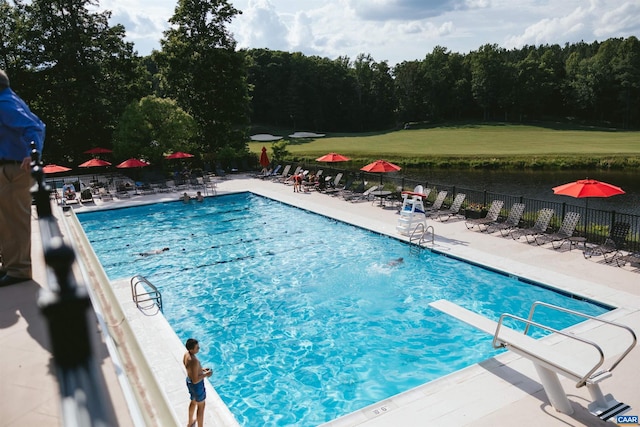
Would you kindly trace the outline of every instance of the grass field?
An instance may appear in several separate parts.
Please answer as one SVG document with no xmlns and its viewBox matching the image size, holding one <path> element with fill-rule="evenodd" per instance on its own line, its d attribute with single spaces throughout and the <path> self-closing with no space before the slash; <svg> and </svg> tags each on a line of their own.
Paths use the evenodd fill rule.
<svg viewBox="0 0 640 427">
<path fill-rule="evenodd" d="M 414 166 L 428 165 L 434 167 L 498 167 L 621 168 L 640 168 L 640 132 L 546 125 L 540 126 L 505 124 L 464 124 L 366 134 L 329 134 L 319 139 L 290 139 L 287 149 L 291 156 L 290 160 L 310 160 L 332 151 L 346 155 L 360 162 L 380 158 Z M 249 146 L 251 151 L 259 154 L 262 146 L 266 146 L 270 155 L 270 143 L 250 142 Z M 278 135 L 287 135 L 283 133 L 272 132 Z"/>
</svg>

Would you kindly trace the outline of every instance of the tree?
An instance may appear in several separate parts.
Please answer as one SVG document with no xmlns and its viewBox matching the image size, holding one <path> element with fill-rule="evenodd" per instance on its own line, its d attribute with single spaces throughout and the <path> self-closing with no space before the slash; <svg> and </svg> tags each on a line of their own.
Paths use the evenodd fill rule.
<svg viewBox="0 0 640 427">
<path fill-rule="evenodd" d="M 131 100 L 140 98 L 149 89 L 144 80 L 146 76 L 133 52 L 133 45 L 124 41 L 125 33 L 123 25 L 109 26 L 110 12 L 91 13 L 88 8 L 95 6 L 92 0 L 35 0 L 25 8 L 27 13 L 25 35 L 26 44 L 24 55 L 29 58 L 30 67 L 37 72 L 37 78 L 32 81 L 38 112 L 47 125 L 47 142 L 45 146 L 47 161 L 77 162 L 81 157 L 83 151 L 92 146 L 110 146 L 113 130 L 122 111 Z M 55 147 L 54 151 L 47 147 Z"/>
<path fill-rule="evenodd" d="M 224 27 L 240 12 L 224 0 L 179 0 L 173 16 L 169 21 L 172 27 L 164 33 L 164 37 L 161 41 L 162 51 L 156 53 L 155 58 L 159 66 L 161 89 L 165 95 L 175 99 L 184 110 L 194 117 L 200 128 L 201 152 L 210 153 L 210 159 L 215 161 L 215 155 L 224 147 L 228 146 L 235 152 L 247 152 L 247 135 L 249 107 L 249 99 L 246 78 L 246 64 L 244 54 L 235 51 L 236 42 Z"/>
<path fill-rule="evenodd" d="M 149 96 L 127 106 L 120 119 L 114 134 L 114 156 L 120 158 L 143 157 L 153 164 L 161 164 L 164 155 L 170 151 L 182 151 L 191 152 L 197 149 L 193 139 L 197 132 L 197 126 L 194 119 L 177 105 L 176 101 Z"/>
</svg>

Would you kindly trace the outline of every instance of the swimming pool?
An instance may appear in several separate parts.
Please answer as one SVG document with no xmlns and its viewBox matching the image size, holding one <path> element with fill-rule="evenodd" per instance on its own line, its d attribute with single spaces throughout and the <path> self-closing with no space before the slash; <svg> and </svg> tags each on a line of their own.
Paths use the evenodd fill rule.
<svg viewBox="0 0 640 427">
<path fill-rule="evenodd" d="M 165 316 L 183 342 L 192 335 L 201 341 L 203 363 L 214 368 L 212 383 L 242 425 L 316 425 L 496 355 L 488 335 L 465 326 L 428 307 L 429 302 L 444 298 L 496 320 L 503 311 L 525 316 L 532 301 L 541 300 L 597 316 L 607 310 L 597 304 L 568 297 L 529 283 L 428 251 L 413 253 L 406 243 L 247 193 L 206 199 L 203 204 L 168 203 L 77 215 L 111 280 L 142 273 L 163 292 Z M 560 329 L 576 322 L 576 318 L 537 318 Z M 169 252 L 143 257 L 140 253 L 169 246 Z M 388 261 L 403 257 L 401 265 L 387 266 Z"/>
</svg>

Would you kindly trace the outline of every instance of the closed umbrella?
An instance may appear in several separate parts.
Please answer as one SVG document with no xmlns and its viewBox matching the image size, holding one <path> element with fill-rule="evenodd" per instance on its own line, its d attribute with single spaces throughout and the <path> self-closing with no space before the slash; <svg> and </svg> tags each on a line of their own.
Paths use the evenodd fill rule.
<svg viewBox="0 0 640 427">
<path fill-rule="evenodd" d="M 350 158 L 334 152 L 332 152 L 316 159 L 315 160 L 319 162 L 325 162 L 329 163 L 334 162 L 342 162 L 351 160 Z"/>
<path fill-rule="evenodd" d="M 260 158 L 260 162 L 261 166 L 266 169 L 269 166 L 270 162 L 267 154 L 267 150 L 266 147 L 263 146 Z"/>
<path fill-rule="evenodd" d="M 380 173 L 380 184 L 382 187 L 382 174 L 384 173 L 395 172 L 401 170 L 401 167 L 385 160 L 377 160 L 361 168 L 362 171 L 376 173 Z"/>
</svg>

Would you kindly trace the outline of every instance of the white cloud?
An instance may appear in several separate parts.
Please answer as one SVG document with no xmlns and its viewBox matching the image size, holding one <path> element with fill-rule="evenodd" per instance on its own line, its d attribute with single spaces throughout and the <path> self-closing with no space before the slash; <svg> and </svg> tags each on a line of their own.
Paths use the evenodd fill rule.
<svg viewBox="0 0 640 427">
<path fill-rule="evenodd" d="M 293 51 L 333 58 L 344 56 L 354 59 L 361 53 L 370 54 L 377 61 L 389 60 L 390 65 L 407 60 L 421 59 L 438 45 L 455 52 L 467 53 L 489 43 L 508 48 L 517 48 L 528 45 L 601 41 L 611 37 L 626 37 L 640 33 L 640 0 L 518 0 L 388 0 L 229 0 L 231 5 L 244 12 L 235 18 L 229 27 L 240 47 Z M 146 55 L 154 48 L 159 49 L 159 42 L 176 5 L 176 0 L 106 0 L 101 3 L 101 10 L 108 9 L 114 12 L 112 21 L 125 25 L 128 40 L 134 41 L 140 54 Z"/>
</svg>

